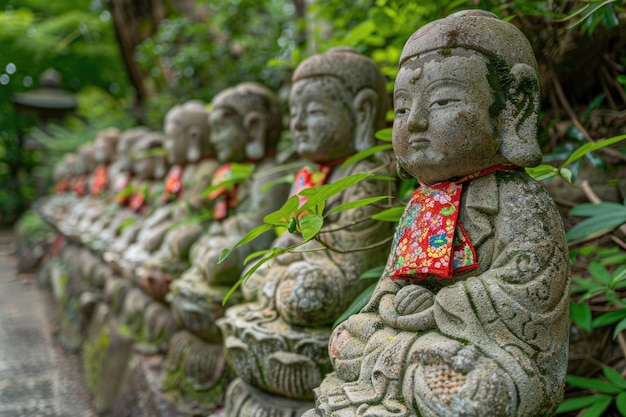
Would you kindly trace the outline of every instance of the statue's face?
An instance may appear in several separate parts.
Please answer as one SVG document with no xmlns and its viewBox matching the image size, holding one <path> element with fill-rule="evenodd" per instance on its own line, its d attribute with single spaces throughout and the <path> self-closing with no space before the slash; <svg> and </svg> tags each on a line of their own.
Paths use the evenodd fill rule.
<svg viewBox="0 0 626 417">
<path fill-rule="evenodd" d="M 165 135 L 164 146 L 167 152 L 169 162 L 173 164 L 184 164 L 186 161 L 186 148 L 188 145 L 185 136 L 184 130 L 180 120 L 183 116 L 181 110 L 175 109 L 170 111 L 166 117 L 164 125 L 164 131 Z"/>
<path fill-rule="evenodd" d="M 340 90 L 344 88 L 334 77 L 320 77 L 300 80 L 294 84 L 290 96 L 290 131 L 297 151 L 302 157 L 317 163 L 323 163 L 335 161 L 355 153 L 355 149 L 353 137 L 354 125 L 353 115 L 350 109 L 350 103 L 345 102 L 344 96 L 348 95 Z"/>
<path fill-rule="evenodd" d="M 211 132 L 210 140 L 216 150 L 217 158 L 220 162 L 240 162 L 246 160 L 246 155 L 245 150 L 249 137 L 238 114 L 226 108 L 217 108 L 210 112 L 209 121 Z"/>
<path fill-rule="evenodd" d="M 498 144 L 495 121 L 489 116 L 489 109 L 493 99 L 493 93 L 487 79 L 487 67 L 483 58 L 476 55 L 467 57 L 453 56 L 440 61 L 430 61 L 421 66 L 408 64 L 401 69 L 396 80 L 394 95 L 395 115 L 393 129 L 393 148 L 400 164 L 409 174 L 428 184 L 465 176 L 490 167 L 498 163 Z"/>
</svg>

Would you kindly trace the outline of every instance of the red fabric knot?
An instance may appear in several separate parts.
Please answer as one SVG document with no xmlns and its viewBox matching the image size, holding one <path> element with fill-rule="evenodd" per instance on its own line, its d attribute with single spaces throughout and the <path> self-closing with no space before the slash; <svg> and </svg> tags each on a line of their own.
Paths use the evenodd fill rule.
<svg viewBox="0 0 626 417">
<path fill-rule="evenodd" d="M 108 170 L 108 166 L 105 164 L 100 164 L 94 172 L 93 180 L 91 186 L 90 194 L 94 196 L 98 195 L 106 189 L 109 185 Z"/>
<path fill-rule="evenodd" d="M 184 190 L 183 178 L 184 168 L 180 165 L 173 165 L 170 169 L 165 179 L 165 184 L 164 191 L 162 195 L 161 200 L 164 204 L 172 201 L 177 200 L 181 197 Z"/>
<path fill-rule="evenodd" d="M 385 274 L 393 279 L 423 280 L 431 274 L 441 280 L 453 278 L 453 273 L 474 269 L 479 266 L 475 250 L 465 230 L 458 220 L 462 193 L 464 182 L 502 170 L 520 168 L 512 165 L 498 165 L 453 181 L 442 182 L 430 185 L 420 183 L 420 187 L 416 190 L 404 211 L 397 228 Z"/>
</svg>

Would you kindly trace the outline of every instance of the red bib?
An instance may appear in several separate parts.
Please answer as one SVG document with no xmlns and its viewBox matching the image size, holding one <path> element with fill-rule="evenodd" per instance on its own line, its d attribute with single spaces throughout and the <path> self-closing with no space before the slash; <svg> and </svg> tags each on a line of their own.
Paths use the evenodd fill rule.
<svg viewBox="0 0 626 417">
<path fill-rule="evenodd" d="M 385 274 L 392 279 L 422 280 L 432 274 L 439 279 L 451 279 L 454 273 L 474 269 L 479 266 L 475 250 L 465 230 L 458 220 L 463 183 L 469 180 L 501 170 L 518 168 L 510 165 L 499 165 L 468 176 L 453 182 L 442 182 L 431 185 L 422 184 L 414 193 L 406 208 L 398 224 Z"/>
</svg>

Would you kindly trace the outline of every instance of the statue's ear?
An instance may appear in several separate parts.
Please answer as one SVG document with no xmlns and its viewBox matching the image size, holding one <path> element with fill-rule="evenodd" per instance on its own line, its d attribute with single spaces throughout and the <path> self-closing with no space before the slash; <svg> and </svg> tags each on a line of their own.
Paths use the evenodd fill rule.
<svg viewBox="0 0 626 417">
<path fill-rule="evenodd" d="M 188 140 L 187 155 L 187 162 L 195 162 L 199 160 L 201 156 L 201 146 L 200 141 L 201 137 L 201 133 L 199 128 L 195 126 L 191 126 L 187 131 Z"/>
<path fill-rule="evenodd" d="M 523 167 L 530 167 L 538 165 L 541 161 L 542 155 L 537 139 L 537 127 L 539 108 L 539 89 L 537 76 L 535 70 L 526 64 L 518 63 L 513 66 L 510 73 L 513 79 L 509 92 L 505 92 L 507 98 L 505 107 L 500 115 L 500 153 L 510 163 Z"/>
<path fill-rule="evenodd" d="M 263 114 L 259 112 L 251 111 L 244 115 L 243 124 L 248 134 L 249 139 L 245 149 L 247 159 L 256 160 L 262 159 L 265 155 L 266 126 L 267 122 Z"/>
<path fill-rule="evenodd" d="M 377 111 L 378 96 L 373 89 L 367 88 L 357 93 L 353 101 L 353 110 L 355 118 L 355 131 L 354 144 L 357 152 L 367 149 L 375 145 L 375 122 Z"/>
</svg>

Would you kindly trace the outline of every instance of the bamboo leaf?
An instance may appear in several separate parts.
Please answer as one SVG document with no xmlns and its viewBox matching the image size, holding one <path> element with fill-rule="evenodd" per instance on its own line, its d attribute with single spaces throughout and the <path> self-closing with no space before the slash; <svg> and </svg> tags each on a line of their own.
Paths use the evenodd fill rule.
<svg viewBox="0 0 626 417">
<path fill-rule="evenodd" d="M 380 145 L 369 148 L 359 152 L 353 155 L 347 159 L 342 163 L 342 167 L 346 167 L 350 165 L 365 159 L 379 152 L 390 150 L 393 146 L 390 144 L 383 144 L 385 145 Z"/>
<path fill-rule="evenodd" d="M 583 238 L 596 233 L 607 232 L 625 223 L 626 223 L 626 217 L 611 215 L 604 215 L 602 216 L 595 216 L 582 221 L 570 229 L 566 234 L 566 238 L 570 241 L 579 238 Z"/>
<path fill-rule="evenodd" d="M 619 333 L 626 329 L 626 318 L 624 319 L 622 319 L 617 325 L 614 331 L 613 335 L 613 339 L 615 339 Z"/>
<path fill-rule="evenodd" d="M 604 375 L 607 379 L 610 382 L 614 385 L 622 389 L 626 389 L 626 381 L 614 368 L 607 366 L 603 366 L 602 369 Z M 626 393 L 621 393 L 624 394 Z"/>
<path fill-rule="evenodd" d="M 616 398 L 616 405 L 618 410 L 622 416 L 626 416 L 626 392 L 621 392 Z"/>
<path fill-rule="evenodd" d="M 590 406 L 585 412 L 581 414 L 581 417 L 601 417 L 612 402 L 612 398 L 604 398 Z"/>
<path fill-rule="evenodd" d="M 237 290 L 242 283 L 246 280 L 263 265 L 270 261 L 272 259 L 289 250 L 290 249 L 278 248 L 274 248 L 269 252 L 269 256 L 266 256 L 261 259 L 251 268 L 236 281 L 227 293 L 222 301 L 222 306 L 225 306 L 227 302 L 235 291 Z"/>
<path fill-rule="evenodd" d="M 588 265 L 588 269 L 591 275 L 599 281 L 607 285 L 607 286 L 611 283 L 612 279 L 612 274 L 603 266 L 597 262 L 593 261 Z"/>
<path fill-rule="evenodd" d="M 591 390 L 609 394 L 617 394 L 621 392 L 620 389 L 612 385 L 598 379 L 581 377 L 572 375 L 567 375 L 566 380 L 567 384 L 573 387 Z"/>
<path fill-rule="evenodd" d="M 626 308 L 621 308 L 621 309 L 605 313 L 595 318 L 592 322 L 592 328 L 603 327 L 617 322 L 625 318 L 626 318 Z"/>
<path fill-rule="evenodd" d="M 381 276 L 385 269 L 385 265 L 380 265 L 382 266 L 375 267 L 366 271 L 360 275 L 359 280 L 365 279 L 373 279 L 373 278 L 377 279 Z"/>
<path fill-rule="evenodd" d="M 570 317 L 573 322 L 587 332 L 591 331 L 592 316 L 590 306 L 584 302 L 579 304 L 570 304 Z"/>
<path fill-rule="evenodd" d="M 595 204 L 591 203 L 586 203 L 580 204 L 572 208 L 568 213 L 568 215 L 573 216 L 587 217 L 596 216 L 611 215 L 622 214 L 626 215 L 626 206 L 618 203 L 608 202 L 603 202 Z"/>
<path fill-rule="evenodd" d="M 316 190 L 315 194 L 311 196 L 307 202 L 300 207 L 300 211 L 310 211 L 316 206 L 329 198 L 342 192 L 348 188 L 367 178 L 372 176 L 372 174 L 365 173 L 361 174 L 354 174 L 346 177 L 332 184 L 328 184 L 314 187 Z"/>
<path fill-rule="evenodd" d="M 372 219 L 377 220 L 393 222 L 398 222 L 401 216 L 404 211 L 405 207 L 393 207 L 382 211 L 371 216 Z"/>
<path fill-rule="evenodd" d="M 274 227 L 269 224 L 263 224 L 256 227 L 250 231 L 230 249 L 225 249 L 221 252 L 220 257 L 218 263 L 223 262 L 230 254 L 235 249 L 242 246 L 247 243 L 255 239 L 262 234 L 272 229 Z"/>
<path fill-rule="evenodd" d="M 585 408 L 602 401 L 607 398 L 611 400 L 611 397 L 604 395 L 589 395 L 587 396 L 577 397 L 564 401 L 558 408 L 556 412 L 558 414 L 569 412 Z"/>
<path fill-rule="evenodd" d="M 526 172 L 534 179 L 537 181 L 542 181 L 548 179 L 557 175 L 558 173 L 558 169 L 550 165 L 543 164 L 536 167 L 525 168 Z"/>
<path fill-rule="evenodd" d="M 347 319 L 352 315 L 359 312 L 367 303 L 370 299 L 373 292 L 376 287 L 376 282 L 368 287 L 361 293 L 356 297 L 350 305 L 337 319 L 333 325 L 333 329 L 338 325 Z"/>
<path fill-rule="evenodd" d="M 596 142 L 589 142 L 576 149 L 561 165 L 562 168 L 572 163 L 586 155 L 588 153 L 614 144 L 626 139 L 626 134 L 620 135 L 606 139 Z"/>
<path fill-rule="evenodd" d="M 338 212 L 361 207 L 371 204 L 384 199 L 391 198 L 391 196 L 378 196 L 376 197 L 366 198 L 345 203 L 335 207 L 326 213 L 325 217 L 331 214 Z"/>
</svg>

